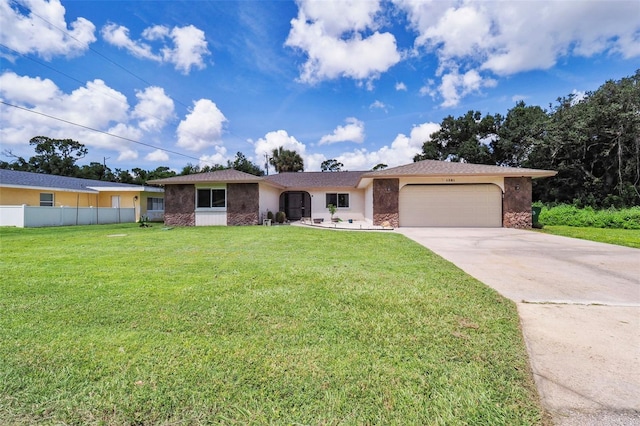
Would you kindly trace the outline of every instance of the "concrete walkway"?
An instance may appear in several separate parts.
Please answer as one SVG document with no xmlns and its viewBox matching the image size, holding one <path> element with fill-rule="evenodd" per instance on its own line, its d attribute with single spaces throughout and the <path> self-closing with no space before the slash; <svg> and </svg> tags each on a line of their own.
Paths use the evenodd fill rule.
<svg viewBox="0 0 640 426">
<path fill-rule="evenodd" d="M 472 276 L 493 288 L 517 304 L 534 378 L 544 406 L 550 413 L 555 424 L 563 426 L 584 425 L 640 425 L 640 250 L 569 238 L 553 236 L 526 230 L 462 228 L 401 228 L 396 230 L 450 261 Z"/>
</svg>

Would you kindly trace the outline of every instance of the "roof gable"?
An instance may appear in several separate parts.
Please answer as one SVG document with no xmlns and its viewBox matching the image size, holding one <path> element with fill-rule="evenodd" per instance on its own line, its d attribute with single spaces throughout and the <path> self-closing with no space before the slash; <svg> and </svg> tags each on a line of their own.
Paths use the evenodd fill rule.
<svg viewBox="0 0 640 426">
<path fill-rule="evenodd" d="M 342 171 L 338 172 L 299 172 L 281 173 L 264 177 L 267 180 L 288 188 L 313 188 L 350 187 L 355 188 L 361 176 L 367 172 L 361 171 Z"/>
<path fill-rule="evenodd" d="M 260 182 L 264 180 L 261 176 L 257 176 L 233 169 L 226 169 L 210 172 L 176 176 L 169 178 L 152 180 L 147 183 L 158 185 L 175 184 L 217 183 L 243 183 Z"/>
<path fill-rule="evenodd" d="M 445 176 L 449 175 L 468 176 L 519 176 L 542 177 L 554 176 L 558 172 L 546 170 L 487 165 L 433 160 L 423 160 L 418 162 L 373 172 L 366 172 L 362 177 L 367 178 L 403 177 L 416 176 Z"/>
</svg>

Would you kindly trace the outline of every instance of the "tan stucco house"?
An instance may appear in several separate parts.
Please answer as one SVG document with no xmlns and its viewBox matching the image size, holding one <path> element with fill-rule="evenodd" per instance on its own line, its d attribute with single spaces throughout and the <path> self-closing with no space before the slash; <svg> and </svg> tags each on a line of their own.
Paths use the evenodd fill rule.
<svg viewBox="0 0 640 426">
<path fill-rule="evenodd" d="M 136 222 L 143 216 L 155 221 L 162 221 L 164 213 L 164 190 L 158 187 L 127 184 L 36 173 L 0 169 L 0 226 L 34 227 L 84 224 Z"/>
<path fill-rule="evenodd" d="M 377 171 L 283 173 L 269 176 L 259 177 L 234 170 L 226 170 L 168 178 L 147 182 L 165 187 L 165 224 L 173 226 L 239 225 L 259 224 L 269 211 L 284 211 L 289 221 L 306 218 L 329 220 L 330 214 L 327 205 L 337 205 L 337 216 L 344 220 L 351 219 L 377 225 L 387 223 L 393 227 L 434 226 L 495 227 L 531 227 L 532 179 L 554 176 L 554 171 L 425 160 L 401 166 Z"/>
</svg>

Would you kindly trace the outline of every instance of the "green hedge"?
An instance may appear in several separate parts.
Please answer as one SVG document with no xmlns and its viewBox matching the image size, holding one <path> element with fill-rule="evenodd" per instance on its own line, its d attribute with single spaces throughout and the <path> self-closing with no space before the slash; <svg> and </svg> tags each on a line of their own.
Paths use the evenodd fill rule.
<svg viewBox="0 0 640 426">
<path fill-rule="evenodd" d="M 603 210 L 595 210 L 590 207 L 580 208 L 570 205 L 559 205 L 551 207 L 541 206 L 543 207 L 539 217 L 539 222 L 544 225 L 560 225 L 580 227 L 609 228 L 632 229 L 640 229 L 640 207 L 636 207 L 621 209 L 612 208 Z"/>
</svg>

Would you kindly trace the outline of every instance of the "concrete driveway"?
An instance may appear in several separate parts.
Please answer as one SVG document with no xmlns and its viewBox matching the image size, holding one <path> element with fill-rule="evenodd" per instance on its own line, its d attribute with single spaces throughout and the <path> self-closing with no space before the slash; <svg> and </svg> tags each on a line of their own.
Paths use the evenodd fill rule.
<svg viewBox="0 0 640 426">
<path fill-rule="evenodd" d="M 508 229 L 452 228 L 398 228 L 398 232 L 418 242 L 508 298 L 516 302 L 535 380 L 543 403 L 557 425 L 640 425 L 640 250 L 538 233 L 533 231 Z"/>
</svg>

